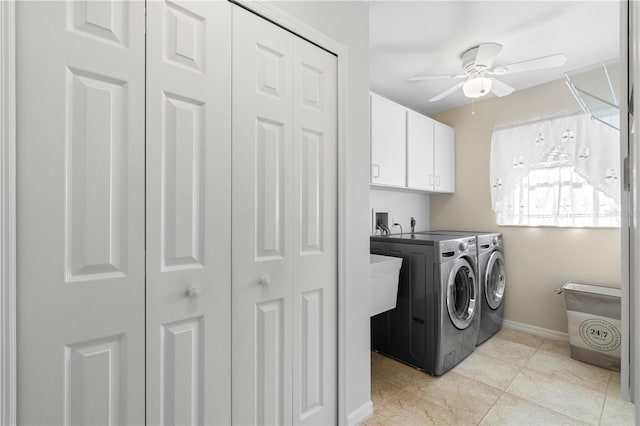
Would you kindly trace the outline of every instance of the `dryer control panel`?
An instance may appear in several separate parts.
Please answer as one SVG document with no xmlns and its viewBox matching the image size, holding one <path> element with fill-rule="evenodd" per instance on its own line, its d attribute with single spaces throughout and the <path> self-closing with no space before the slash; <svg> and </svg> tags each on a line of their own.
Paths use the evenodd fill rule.
<svg viewBox="0 0 640 426">
<path fill-rule="evenodd" d="M 476 256 L 477 252 L 476 241 L 476 237 L 467 237 L 463 238 L 459 238 L 441 241 L 439 242 L 440 248 L 440 256 L 443 261 L 449 258 L 455 258 L 463 255 Z"/>
</svg>

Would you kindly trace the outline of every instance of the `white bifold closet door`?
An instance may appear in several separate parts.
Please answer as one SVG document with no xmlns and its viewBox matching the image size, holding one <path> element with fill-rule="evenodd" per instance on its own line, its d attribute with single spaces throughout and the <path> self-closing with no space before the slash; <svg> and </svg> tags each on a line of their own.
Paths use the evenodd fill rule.
<svg viewBox="0 0 640 426">
<path fill-rule="evenodd" d="M 233 31 L 232 254 L 232 419 L 234 424 L 337 424 L 337 84 L 337 61 L 335 56 L 241 8 L 234 7 Z"/>
<path fill-rule="evenodd" d="M 146 307 L 147 329 L 146 339 L 147 423 L 151 425 L 190 425 L 231 424 L 230 334 L 231 330 L 231 252 L 231 3 L 224 1 L 149 1 L 147 5 L 147 159 L 146 164 L 147 294 Z"/>
<path fill-rule="evenodd" d="M 17 167 L 17 219 L 18 411 L 18 423 L 26 425 L 144 424 L 145 366 L 144 162 L 145 2 L 100 1 L 48 2 L 17 2 Z"/>
</svg>

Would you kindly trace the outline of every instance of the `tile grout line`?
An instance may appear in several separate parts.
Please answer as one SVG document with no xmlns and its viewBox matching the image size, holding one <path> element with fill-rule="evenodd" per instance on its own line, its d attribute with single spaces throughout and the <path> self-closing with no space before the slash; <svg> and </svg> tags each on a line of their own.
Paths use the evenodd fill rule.
<svg viewBox="0 0 640 426">
<path fill-rule="evenodd" d="M 533 349 L 535 349 L 529 357 L 526 363 L 522 366 L 513 363 L 509 363 L 518 367 L 519 369 L 518 371 L 505 387 L 501 394 L 498 397 L 488 409 L 478 423 L 475 424 L 479 425 L 483 421 L 491 410 L 507 391 L 508 389 L 525 367 L 526 365 L 536 352 L 537 352 L 544 341 L 544 339 L 539 345 Z M 502 340 L 510 341 L 516 343 L 523 344 L 509 339 L 504 339 Z M 504 360 L 499 360 L 503 362 L 509 362 Z"/>
<path fill-rule="evenodd" d="M 531 355 L 527 358 L 527 362 L 523 366 L 518 366 L 519 370 L 517 373 L 505 388 L 500 395 L 489 408 L 482 418 L 477 424 L 479 425 L 485 419 L 489 412 L 508 390 L 511 385 L 527 366 L 529 362 L 534 356 L 538 351 L 547 352 L 547 351 L 540 349 L 546 339 L 546 337 L 542 342 L 535 347 Z M 523 398 L 516 396 L 532 404 L 534 404 L 554 412 L 558 414 L 572 418 L 576 420 L 581 421 L 580 419 L 576 419 L 572 416 L 568 416 L 565 414 L 539 404 L 539 403 Z M 515 343 L 520 343 L 507 339 L 503 339 L 511 341 Z M 610 376 L 607 385 L 607 390 L 609 384 Z M 604 409 L 604 403 L 603 406 Z"/>
<path fill-rule="evenodd" d="M 500 399 L 506 392 L 506 391 L 515 378 L 520 372 L 519 370 L 518 372 L 505 388 L 502 392 L 496 399 L 489 407 L 482 417 L 476 424 L 477 425 L 481 424 L 483 420 L 484 420 L 491 410 Z M 522 368 L 524 367 L 520 367 L 520 371 Z"/>
<path fill-rule="evenodd" d="M 599 418 L 598 425 L 601 425 L 603 420 L 604 410 L 607 402 L 609 390 L 610 384 L 611 386 L 611 381 L 612 375 L 610 371 L 609 373 L 609 378 L 608 376 L 607 386 L 604 394 L 604 398 Z"/>
<path fill-rule="evenodd" d="M 601 425 L 605 406 L 608 393 L 609 386 L 611 381 L 611 372 L 608 372 L 607 385 L 604 392 L 604 397 L 600 413 L 597 424 L 598 426 Z M 568 414 L 558 412 L 558 411 L 551 409 L 553 411 L 558 413 L 575 419 L 575 417 L 571 416 L 566 415 Z M 586 388 L 600 392 L 595 389 L 591 388 L 585 386 Z M 545 338 L 545 340 L 550 340 L 546 338 Z M 569 358 L 571 359 L 571 357 L 569 354 Z M 581 422 L 580 418 L 575 420 L 580 420 Z M 544 351 L 542 352 L 548 352 L 546 351 L 542 350 Z M 549 353 L 553 353 L 555 352 L 551 352 Z M 584 385 L 580 385 L 578 386 L 582 386 Z M 545 407 L 549 409 L 551 408 Z M 571 383 L 573 382 L 568 382 Z M 572 383 L 575 384 L 577 383 Z"/>
<path fill-rule="evenodd" d="M 559 414 L 573 419 L 582 422 L 582 420 L 575 417 L 558 411 L 549 407 L 544 406 L 534 401 L 531 401 L 523 397 L 523 399 L 531 403 L 535 404 Z M 611 374 L 609 371 L 609 375 L 607 381 L 607 386 L 604 395 L 605 398 L 602 406 L 599 420 L 597 425 L 601 425 L 602 417 L 604 410 L 604 405 L 606 401 L 607 393 L 609 386 L 611 378 Z M 546 351 L 540 348 L 543 344 L 541 344 L 532 355 L 527 362 L 528 363 L 533 356 L 540 350 L 546 353 L 552 353 L 554 352 Z M 592 388 L 586 387 L 588 389 L 601 393 L 603 393 Z M 568 382 L 575 385 L 584 387 L 586 386 L 580 385 L 572 382 Z M 526 369 L 526 365 L 522 368 L 522 369 Z M 548 341 L 549 339 L 544 338 Z M 545 373 L 539 372 L 541 374 Z"/>
<path fill-rule="evenodd" d="M 531 401 L 525 398 L 522 398 L 530 403 L 532 403 L 538 405 L 551 411 L 566 417 L 568 417 L 578 421 L 582 422 L 582 419 L 578 419 L 573 416 L 560 412 L 552 408 L 543 405 L 535 401 Z M 546 339 L 546 337 L 541 344 L 527 361 L 527 364 L 522 368 L 524 369 L 531 359 L 540 349 L 540 348 Z M 542 350 L 542 352 L 546 352 L 548 351 Z M 543 374 L 545 373 L 540 373 Z"/>
</svg>

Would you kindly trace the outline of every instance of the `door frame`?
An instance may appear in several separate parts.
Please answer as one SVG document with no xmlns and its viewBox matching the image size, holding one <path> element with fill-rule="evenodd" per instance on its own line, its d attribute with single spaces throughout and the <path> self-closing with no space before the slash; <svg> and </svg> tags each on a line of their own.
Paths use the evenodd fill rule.
<svg viewBox="0 0 640 426">
<path fill-rule="evenodd" d="M 632 164 L 631 157 L 629 134 L 628 104 L 630 83 L 629 68 L 629 40 L 630 34 L 629 21 L 629 9 L 630 5 L 628 1 L 620 1 L 620 57 L 621 79 L 620 112 L 620 155 L 621 165 L 620 169 L 624 174 L 624 178 L 621 183 L 621 221 L 620 232 L 621 254 L 621 288 L 622 292 L 621 305 L 621 322 L 623 335 L 621 349 L 621 368 L 620 372 L 622 397 L 626 400 L 633 400 L 633 393 L 630 386 L 632 382 L 630 379 L 634 338 L 631 333 L 632 327 L 631 279 L 633 275 L 633 264 L 632 254 L 634 250 L 632 246 L 633 237 L 631 226 L 634 220 L 631 214 L 632 200 L 630 169 L 626 166 Z"/>
<path fill-rule="evenodd" d="M 16 108 L 15 89 L 16 85 L 15 74 L 15 0 L 0 1 L 0 207 L 0 331 L 1 335 L 0 346 L 0 423 L 7 426 L 16 424 L 17 393 L 16 380 L 17 365 L 16 360 L 16 233 Z"/>
<path fill-rule="evenodd" d="M 15 425 L 17 408 L 16 315 L 16 131 L 15 8 L 15 0 L 0 1 L 0 191 L 0 329 L 1 333 L 0 348 L 0 422 L 4 425 Z M 346 109 L 347 47 L 302 21 L 282 11 L 278 7 L 264 1 L 230 0 L 234 3 L 313 43 L 337 56 L 337 78 L 338 94 L 337 116 L 338 132 L 337 136 L 338 166 L 338 312 L 338 424 L 348 424 L 347 401 L 348 390 L 347 373 L 347 334 L 346 321 L 348 256 L 345 227 L 348 202 L 346 195 L 346 150 L 347 118 Z"/>
</svg>

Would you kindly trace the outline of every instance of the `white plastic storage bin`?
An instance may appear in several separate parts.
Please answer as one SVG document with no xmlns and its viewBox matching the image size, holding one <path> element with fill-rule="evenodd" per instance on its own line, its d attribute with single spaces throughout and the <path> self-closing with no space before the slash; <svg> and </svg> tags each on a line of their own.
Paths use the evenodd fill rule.
<svg viewBox="0 0 640 426">
<path fill-rule="evenodd" d="M 571 357 L 578 360 L 616 371 L 620 371 L 620 359 L 622 338 L 621 327 L 621 289 L 574 283 L 566 283 L 561 289 L 565 296 Z"/>
</svg>

